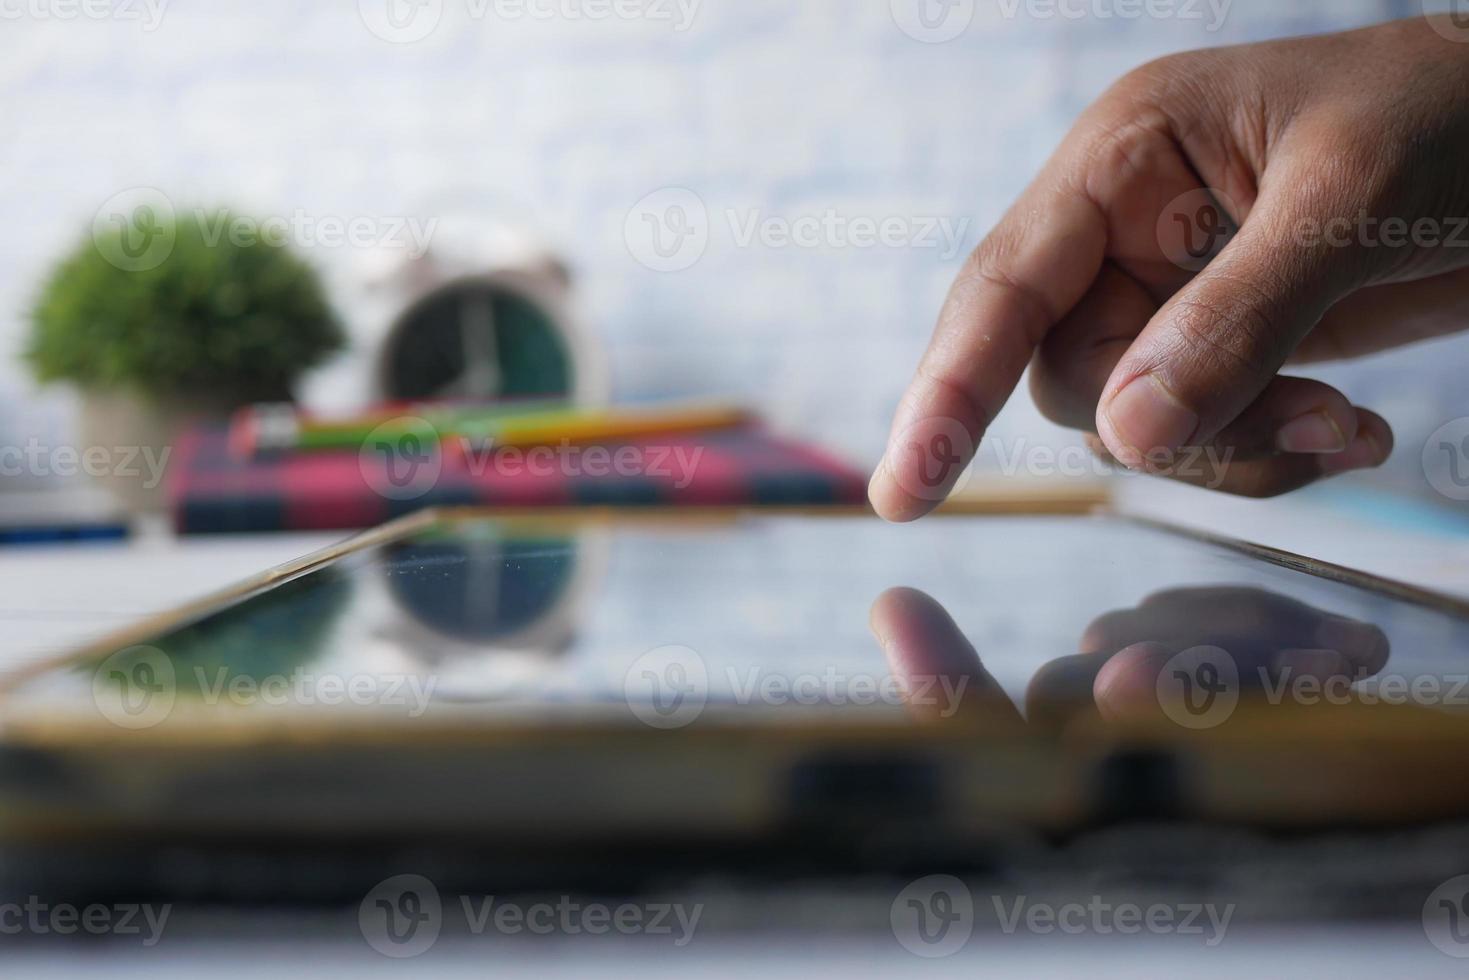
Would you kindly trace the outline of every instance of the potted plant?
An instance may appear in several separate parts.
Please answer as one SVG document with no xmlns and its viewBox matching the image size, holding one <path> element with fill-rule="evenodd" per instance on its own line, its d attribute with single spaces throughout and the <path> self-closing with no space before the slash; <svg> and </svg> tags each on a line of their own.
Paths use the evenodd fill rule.
<svg viewBox="0 0 1469 980">
<path fill-rule="evenodd" d="M 162 219 L 151 209 L 141 208 L 110 228 L 102 226 L 59 264 L 34 305 L 26 357 L 40 380 L 71 382 L 83 393 L 79 433 L 85 446 L 150 448 L 161 453 L 191 419 L 224 417 L 237 406 L 253 402 L 291 400 L 295 380 L 341 347 L 343 334 L 316 273 L 278 242 L 261 235 L 231 234 L 230 227 L 262 227 L 257 223 L 234 223 L 230 211 L 188 212 Z M 159 489 L 114 476 L 107 482 L 132 507 L 151 511 L 164 503 Z"/>
</svg>

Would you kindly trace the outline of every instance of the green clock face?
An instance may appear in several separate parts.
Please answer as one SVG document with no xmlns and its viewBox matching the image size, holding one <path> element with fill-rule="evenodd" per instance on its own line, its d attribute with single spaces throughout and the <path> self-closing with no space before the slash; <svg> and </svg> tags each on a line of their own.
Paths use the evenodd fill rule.
<svg viewBox="0 0 1469 980">
<path fill-rule="evenodd" d="M 384 394 L 389 400 L 410 401 L 437 398 L 472 399 L 545 397 L 570 397 L 574 387 L 574 370 L 567 340 L 547 310 L 527 296 L 490 281 L 463 281 L 441 288 L 416 303 L 399 320 L 388 341 L 383 370 Z"/>
</svg>

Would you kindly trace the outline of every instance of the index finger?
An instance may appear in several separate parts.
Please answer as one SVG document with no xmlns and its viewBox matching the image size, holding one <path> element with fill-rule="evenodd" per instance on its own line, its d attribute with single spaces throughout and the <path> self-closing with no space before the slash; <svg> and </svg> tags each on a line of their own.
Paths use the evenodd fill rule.
<svg viewBox="0 0 1469 980">
<path fill-rule="evenodd" d="M 946 498 L 973 456 L 986 429 L 1013 391 L 1042 337 L 1082 299 L 1101 269 L 1106 249 L 1106 219 L 1076 175 L 1057 157 L 967 260 L 945 300 L 935 333 L 898 408 L 885 453 L 870 483 L 869 497 L 878 514 L 890 521 L 907 522 L 927 514 Z"/>
</svg>

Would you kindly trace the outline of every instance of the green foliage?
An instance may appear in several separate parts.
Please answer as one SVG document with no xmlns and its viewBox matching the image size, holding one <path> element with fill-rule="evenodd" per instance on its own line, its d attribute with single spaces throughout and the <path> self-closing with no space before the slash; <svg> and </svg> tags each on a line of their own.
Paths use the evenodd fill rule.
<svg viewBox="0 0 1469 980">
<path fill-rule="evenodd" d="M 267 235 L 231 235 L 231 212 L 182 211 L 166 224 L 141 211 L 130 225 L 92 235 L 57 267 L 34 307 L 27 358 L 41 381 L 66 380 L 88 388 L 120 388 L 151 396 L 202 396 L 235 403 L 288 397 L 297 376 L 338 350 L 343 336 L 315 271 Z M 119 258 L 137 254 L 137 243 L 170 234 L 173 244 L 153 267 L 133 268 Z"/>
</svg>

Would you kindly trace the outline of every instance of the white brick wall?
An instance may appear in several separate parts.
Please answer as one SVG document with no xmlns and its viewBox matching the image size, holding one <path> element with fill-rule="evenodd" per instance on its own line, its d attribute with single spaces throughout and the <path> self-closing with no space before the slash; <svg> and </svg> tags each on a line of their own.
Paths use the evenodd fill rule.
<svg viewBox="0 0 1469 980">
<path fill-rule="evenodd" d="M 567 253 L 580 277 L 582 306 L 610 352 L 616 391 L 623 396 L 720 392 L 762 404 L 779 422 L 869 461 L 880 451 L 889 414 L 928 334 L 938 301 L 960 258 L 929 249 L 737 247 L 723 213 L 734 208 L 790 219 L 832 208 L 847 216 L 933 215 L 966 221 L 970 248 L 1045 157 L 1078 111 L 1126 68 L 1169 50 L 1350 26 L 1417 12 L 1417 0 L 1233 0 L 1222 28 L 1210 33 L 1201 22 L 1005 18 L 1002 0 L 981 0 L 970 28 L 948 44 L 918 43 L 897 28 L 888 0 L 701 0 L 687 32 L 654 20 L 471 18 L 472 0 L 443 0 L 439 28 L 417 44 L 391 44 L 371 34 L 352 0 L 171 0 L 156 31 L 119 18 L 60 20 L 55 13 L 76 0 L 0 0 L 0 203 L 9 233 L 0 238 L 0 402 L 8 429 L 56 425 L 49 410 L 21 412 L 36 396 L 15 358 L 30 296 L 58 253 L 84 232 L 102 201 L 137 183 L 165 188 L 180 204 L 230 202 L 261 214 L 404 215 L 474 222 L 509 215 Z M 713 224 L 708 252 L 688 271 L 658 274 L 635 262 L 623 239 L 624 218 L 635 201 L 665 185 L 690 187 L 706 202 Z M 1457 378 L 1440 366 L 1432 399 L 1393 397 L 1389 374 L 1362 368 L 1340 375 L 1353 395 L 1375 394 L 1408 428 L 1469 411 Z M 326 371 L 309 389 L 317 397 L 342 401 L 366 390 L 361 356 Z M 309 249 L 349 309 L 361 255 Z M 1005 431 L 1049 431 L 1023 398 L 1006 414 Z M 1404 356 L 1397 362 L 1417 372 L 1445 362 L 1444 354 Z M 353 322 L 353 336 L 368 346 L 385 324 Z"/>
</svg>

